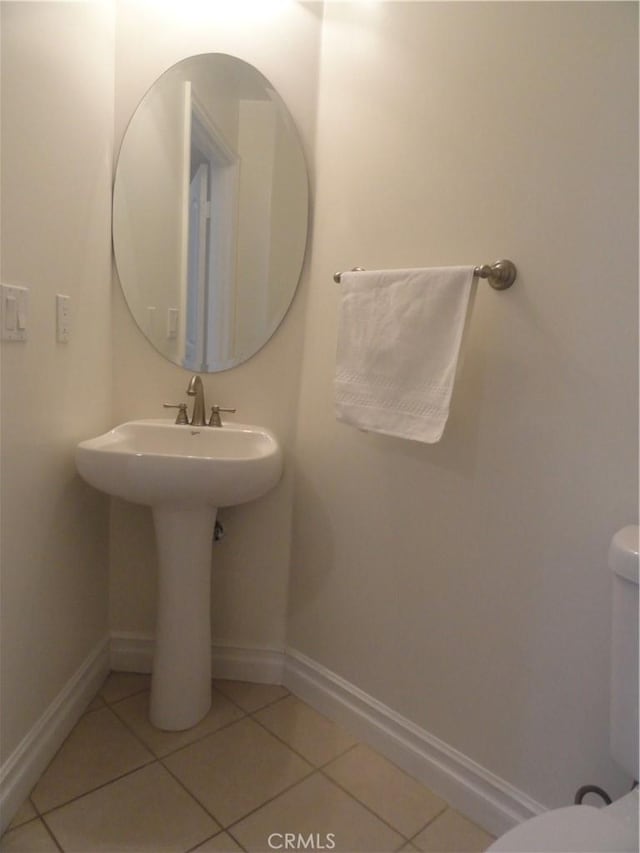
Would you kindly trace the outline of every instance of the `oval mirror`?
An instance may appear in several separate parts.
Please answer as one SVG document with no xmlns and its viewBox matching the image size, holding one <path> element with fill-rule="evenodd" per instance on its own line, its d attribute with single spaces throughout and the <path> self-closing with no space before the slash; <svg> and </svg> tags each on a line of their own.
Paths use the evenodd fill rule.
<svg viewBox="0 0 640 853">
<path fill-rule="evenodd" d="M 308 182 L 302 147 L 288 110 L 267 79 L 251 65 L 226 54 L 204 54 L 185 59 L 168 69 L 147 92 L 132 117 L 122 143 L 115 174 L 113 208 L 113 239 L 116 264 L 126 301 L 139 328 L 158 351 L 174 363 L 196 372 L 223 371 L 248 359 L 266 343 L 281 322 L 293 298 L 303 262 L 307 236 Z"/>
</svg>

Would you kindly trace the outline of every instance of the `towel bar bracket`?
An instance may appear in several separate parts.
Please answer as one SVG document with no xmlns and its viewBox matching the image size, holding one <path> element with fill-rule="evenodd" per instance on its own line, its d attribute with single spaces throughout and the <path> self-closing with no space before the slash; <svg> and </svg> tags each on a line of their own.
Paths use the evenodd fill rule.
<svg viewBox="0 0 640 853">
<path fill-rule="evenodd" d="M 516 279 L 517 273 L 517 269 L 511 260 L 500 260 L 492 265 L 483 265 L 474 269 L 474 275 L 487 279 L 490 286 L 496 290 L 505 290 L 512 286 Z"/>
<path fill-rule="evenodd" d="M 517 270 L 515 265 L 511 260 L 500 260 L 491 265 L 483 265 L 474 267 L 474 275 L 481 278 L 487 279 L 490 286 L 496 290 L 505 290 L 512 286 L 516 279 L 517 275 Z M 333 278 L 336 283 L 340 283 L 342 273 L 336 271 Z M 363 268 L 355 267 L 351 271 L 363 271 Z"/>
<path fill-rule="evenodd" d="M 339 284 L 341 280 L 342 273 L 340 272 L 336 272 L 333 276 L 333 278 L 334 282 Z M 355 267 L 351 269 L 352 272 L 359 271 L 364 271 L 364 268 L 359 267 Z"/>
</svg>

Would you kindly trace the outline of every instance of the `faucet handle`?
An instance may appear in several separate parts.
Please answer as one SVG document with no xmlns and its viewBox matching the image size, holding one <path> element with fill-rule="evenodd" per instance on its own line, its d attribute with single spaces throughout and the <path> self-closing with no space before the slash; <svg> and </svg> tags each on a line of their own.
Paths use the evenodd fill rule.
<svg viewBox="0 0 640 853">
<path fill-rule="evenodd" d="M 178 412 L 175 423 L 178 424 L 184 425 L 188 424 L 187 405 L 186 403 L 174 404 L 164 403 L 163 406 L 165 408 L 177 408 Z"/>
<path fill-rule="evenodd" d="M 211 407 L 211 414 L 208 423 L 209 426 L 218 427 L 222 427 L 222 422 L 220 416 L 220 412 L 230 413 L 234 413 L 237 411 L 236 408 L 225 408 L 215 405 Z"/>
</svg>

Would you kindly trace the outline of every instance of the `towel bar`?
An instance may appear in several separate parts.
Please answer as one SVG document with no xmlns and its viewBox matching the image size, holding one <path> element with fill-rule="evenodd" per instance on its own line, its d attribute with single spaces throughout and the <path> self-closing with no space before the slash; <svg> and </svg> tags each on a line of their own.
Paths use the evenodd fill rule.
<svg viewBox="0 0 640 853">
<path fill-rule="evenodd" d="M 487 279 L 492 288 L 498 290 L 504 290 L 512 286 L 516 279 L 517 273 L 517 269 L 511 260 L 500 260 L 491 265 L 483 265 L 474 267 L 474 276 Z M 334 274 L 333 278 L 336 283 L 340 283 L 342 274 L 340 271 Z M 351 271 L 364 271 L 363 268 L 357 267 Z"/>
</svg>

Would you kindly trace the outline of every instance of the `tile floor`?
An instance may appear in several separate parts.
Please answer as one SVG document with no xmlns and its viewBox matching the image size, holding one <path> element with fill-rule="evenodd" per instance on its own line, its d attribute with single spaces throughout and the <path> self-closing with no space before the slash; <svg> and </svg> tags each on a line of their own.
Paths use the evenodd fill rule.
<svg viewBox="0 0 640 853">
<path fill-rule="evenodd" d="M 215 680 L 213 709 L 199 725 L 187 732 L 167 733 L 152 728 L 147 719 L 149 676 L 126 673 L 112 673 L 45 772 L 0 842 L 1 853 L 53 852 L 76 853 L 209 853 L 285 850 L 285 833 L 302 835 L 300 848 L 370 853 L 399 850 L 438 853 L 472 853 L 485 850 L 493 837 L 450 808 L 436 795 L 280 686 Z"/>
</svg>

